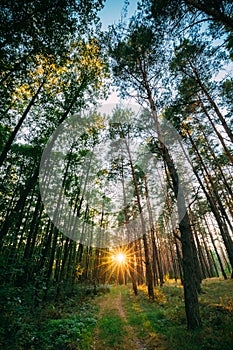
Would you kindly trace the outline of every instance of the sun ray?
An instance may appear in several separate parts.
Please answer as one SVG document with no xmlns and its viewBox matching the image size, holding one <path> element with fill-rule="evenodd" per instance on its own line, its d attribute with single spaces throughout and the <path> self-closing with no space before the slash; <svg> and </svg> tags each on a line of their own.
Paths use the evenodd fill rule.
<svg viewBox="0 0 233 350">
<path fill-rule="evenodd" d="M 97 267 L 98 268 L 103 268 L 102 273 L 108 275 L 106 279 L 108 284 L 114 275 L 117 282 L 121 276 L 124 281 L 126 274 L 131 281 L 134 274 L 134 278 L 139 275 L 139 274 L 136 268 L 136 256 L 138 252 L 136 243 L 131 245 L 121 246 L 117 247 L 109 251 L 103 250 L 103 254 L 104 256 Z"/>
</svg>

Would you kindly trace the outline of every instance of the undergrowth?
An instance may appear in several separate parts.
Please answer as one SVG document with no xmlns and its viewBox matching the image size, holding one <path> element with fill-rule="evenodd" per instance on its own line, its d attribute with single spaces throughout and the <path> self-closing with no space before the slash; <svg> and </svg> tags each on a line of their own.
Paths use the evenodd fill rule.
<svg viewBox="0 0 233 350">
<path fill-rule="evenodd" d="M 182 285 L 174 281 L 167 281 L 163 287 L 155 289 L 155 298 L 153 302 L 147 298 L 147 290 L 145 286 L 139 287 L 138 296 L 134 296 L 130 285 L 111 288 L 111 294 L 106 297 L 105 293 L 110 288 L 101 287 L 94 291 L 90 288 L 85 297 L 78 289 L 68 297 L 64 297 L 57 302 L 50 300 L 33 309 L 19 291 L 9 291 L 8 297 L 4 299 L 0 292 L 0 297 L 6 301 L 0 320 L 0 349 L 8 350 L 92 350 L 96 333 L 106 348 L 117 349 L 126 349 L 129 336 L 137 338 L 146 350 L 228 350 L 233 349 L 233 280 L 210 279 L 203 282 L 203 293 L 199 296 L 200 310 L 203 327 L 195 332 L 187 331 Z M 117 298 L 120 293 L 124 312 L 124 318 L 118 311 L 118 305 Z M 106 304 L 102 314 L 98 305 L 98 299 Z M 99 293 L 103 293 L 100 299 L 94 296 Z"/>
<path fill-rule="evenodd" d="M 1 302 L 2 306 L 0 320 L 0 348 L 4 350 L 75 350 L 90 350 L 93 342 L 93 332 L 96 325 L 98 310 L 92 301 L 94 296 L 109 291 L 109 287 L 101 286 L 95 288 L 91 287 L 78 287 L 74 288 L 73 293 L 66 297 L 64 295 L 57 301 L 50 296 L 46 302 L 41 302 L 36 306 L 31 303 L 26 292 L 19 289 L 8 290 L 8 296 L 0 295 Z"/>
</svg>

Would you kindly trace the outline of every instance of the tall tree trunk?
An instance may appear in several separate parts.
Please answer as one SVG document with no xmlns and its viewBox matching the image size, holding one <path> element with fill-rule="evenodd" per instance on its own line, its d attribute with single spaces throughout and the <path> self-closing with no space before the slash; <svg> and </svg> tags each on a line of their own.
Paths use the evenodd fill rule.
<svg viewBox="0 0 233 350">
<path fill-rule="evenodd" d="M 18 132 L 26 118 L 30 110 L 34 104 L 36 100 L 39 95 L 42 88 L 44 84 L 44 80 L 40 85 L 33 97 L 31 99 L 28 105 L 18 122 L 16 126 L 12 132 L 8 140 L 5 145 L 5 146 L 0 156 L 0 168 L 3 164 L 4 160 L 5 160 L 13 142 Z"/>
<path fill-rule="evenodd" d="M 213 129 L 218 137 L 219 141 L 220 141 L 227 156 L 231 163 L 233 164 L 233 157 L 224 140 L 224 139 L 221 134 L 218 130 L 213 122 L 213 121 L 207 109 L 204 105 L 201 99 L 199 101 L 201 107 L 203 111 L 207 117 Z"/>
<path fill-rule="evenodd" d="M 28 179 L 24 188 L 15 206 L 11 211 L 7 217 L 6 217 L 3 225 L 2 226 L 0 233 L 0 245 L 2 241 L 2 240 L 7 234 L 9 230 L 13 225 L 17 225 L 20 221 L 19 212 L 21 211 L 25 204 L 28 195 L 35 185 L 38 178 L 39 172 L 39 168 L 36 168 L 32 177 Z"/>
<path fill-rule="evenodd" d="M 24 252 L 24 259 L 28 259 L 31 257 L 34 246 L 31 244 L 32 242 L 33 235 L 36 236 L 35 228 L 36 226 L 37 219 L 39 215 L 38 214 L 40 209 L 41 201 L 41 197 L 39 193 L 38 196 L 34 212 L 32 220 L 30 226 L 30 230 L 28 235 L 26 244 Z M 35 245 L 35 240 L 33 240 L 33 241 Z"/>
<path fill-rule="evenodd" d="M 206 215 L 204 215 L 204 219 L 207 229 L 208 229 L 208 233 L 211 239 L 211 242 L 214 248 L 215 253 L 219 263 L 222 274 L 225 280 L 227 279 L 227 276 L 225 272 L 221 258 L 215 243 L 212 233 L 207 220 L 206 217 Z M 215 234 L 217 233 L 215 232 L 214 232 Z"/>
<path fill-rule="evenodd" d="M 148 241 L 147 240 L 146 225 L 142 209 L 138 184 L 133 163 L 130 149 L 124 134 L 124 141 L 129 159 L 130 166 L 134 185 L 137 203 L 139 213 L 142 232 L 142 236 L 144 248 L 145 256 L 146 274 L 146 278 L 149 298 L 154 299 L 153 280 L 150 258 Z M 121 131 L 122 135 L 123 131 Z"/>
<path fill-rule="evenodd" d="M 128 236 L 128 244 L 130 253 L 129 270 L 130 276 L 132 283 L 133 290 L 135 295 L 139 294 L 138 293 L 136 280 L 135 276 L 134 261 L 134 256 L 132 256 L 132 252 L 134 249 L 134 243 L 132 243 L 132 238 L 131 240 L 132 234 L 132 233 L 129 226 L 129 217 L 127 209 L 127 205 L 126 194 L 124 176 L 124 168 L 123 159 L 121 159 L 121 178 L 123 194 L 124 209 L 125 223 L 126 228 Z"/>
<path fill-rule="evenodd" d="M 233 277 L 233 243 L 229 233 L 227 225 L 226 225 L 221 216 L 217 207 L 214 199 L 212 195 L 205 187 L 202 180 L 199 175 L 196 169 L 191 162 L 186 152 L 181 143 L 181 146 L 186 157 L 193 170 L 194 173 L 208 201 L 208 202 L 218 224 L 218 226 L 222 236 L 227 252 L 231 266 L 232 270 L 232 279 Z"/>
<path fill-rule="evenodd" d="M 177 205 L 179 221 L 179 229 L 181 234 L 181 238 L 183 261 L 184 285 L 184 294 L 187 323 L 188 329 L 193 330 L 199 328 L 201 325 L 201 321 L 199 309 L 198 295 L 195 280 L 195 268 L 193 252 L 192 238 L 192 234 L 190 222 L 186 206 L 185 199 L 182 187 L 179 182 L 179 178 L 173 161 L 165 144 L 163 134 L 158 119 L 157 113 L 145 70 L 143 70 L 141 61 L 138 61 L 147 95 L 147 96 L 157 132 L 163 159 L 168 168 L 172 181 L 174 194 L 177 199 Z"/>
<path fill-rule="evenodd" d="M 202 91 L 206 97 L 208 101 L 214 110 L 220 121 L 221 121 L 222 125 L 226 132 L 230 139 L 232 143 L 233 141 L 233 134 L 231 130 L 227 124 L 225 119 L 219 109 L 217 105 L 209 93 L 203 82 L 202 82 L 200 77 L 196 69 L 190 60 L 188 60 L 190 66 L 194 74 L 194 76 L 196 80 Z"/>
<path fill-rule="evenodd" d="M 147 208 L 149 216 L 150 229 L 151 237 L 152 249 L 153 261 L 153 265 L 154 277 L 156 280 L 159 276 L 160 283 L 160 286 L 162 286 L 164 282 L 163 278 L 163 274 L 162 270 L 161 261 L 159 258 L 157 244 L 156 246 L 155 233 L 155 227 L 152 212 L 149 194 L 146 176 L 144 177 L 145 193 L 145 194 L 147 202 Z"/>
</svg>

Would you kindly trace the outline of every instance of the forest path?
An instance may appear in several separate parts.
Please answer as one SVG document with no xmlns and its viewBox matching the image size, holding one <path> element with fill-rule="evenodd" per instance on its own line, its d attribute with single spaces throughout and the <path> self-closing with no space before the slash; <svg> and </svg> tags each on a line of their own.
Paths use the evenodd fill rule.
<svg viewBox="0 0 233 350">
<path fill-rule="evenodd" d="M 183 295 L 183 289 L 179 282 L 172 280 L 167 281 L 164 285 L 162 289 L 155 289 L 155 300 L 152 302 L 147 299 L 147 290 L 145 286 L 138 287 L 138 297 L 133 296 L 131 285 L 111 286 L 110 293 L 101 296 L 97 296 L 94 300 L 99 309 L 98 319 L 94 334 L 94 344 L 92 349 L 97 350 L 180 350 L 194 350 L 205 349 L 226 350 L 233 349 L 232 330 L 233 304 L 232 295 L 233 279 L 223 280 L 223 278 L 211 278 L 202 282 L 204 293 L 199 296 L 199 300 L 203 323 L 203 328 L 193 332 L 187 331 Z M 216 332 L 216 325 L 218 325 L 218 332 Z"/>
<path fill-rule="evenodd" d="M 137 333 L 133 326 L 129 322 L 126 311 L 123 305 L 122 300 L 122 295 L 125 296 L 125 294 L 128 290 L 128 288 L 124 286 L 117 286 L 112 289 L 111 293 L 105 295 L 100 297 L 97 302 L 100 308 L 98 319 L 97 326 L 95 330 L 94 343 L 93 350 L 108 350 L 112 349 L 117 350 L 147 350 L 147 348 L 142 345 L 140 340 L 137 337 Z"/>
</svg>

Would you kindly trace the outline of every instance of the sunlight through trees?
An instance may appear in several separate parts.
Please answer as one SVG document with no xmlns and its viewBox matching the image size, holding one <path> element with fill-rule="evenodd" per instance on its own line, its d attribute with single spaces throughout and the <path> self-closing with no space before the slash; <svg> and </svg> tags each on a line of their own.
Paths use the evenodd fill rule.
<svg viewBox="0 0 233 350">
<path fill-rule="evenodd" d="M 59 316 L 53 303 L 76 299 L 82 300 L 106 292 L 111 284 L 131 285 L 133 299 L 143 291 L 150 303 L 157 303 L 159 291 L 171 280 L 182 286 L 182 322 L 191 331 L 207 327 L 206 316 L 202 301 L 204 281 L 210 278 L 223 278 L 227 284 L 233 277 L 233 191 L 232 187 L 233 141 L 232 123 L 233 101 L 233 70 L 232 1 L 139 0 L 136 12 L 129 18 L 127 11 L 129 4 L 126 0 L 119 22 L 103 30 L 98 16 L 101 9 L 108 8 L 107 2 L 99 0 L 75 0 L 41 1 L 23 0 L 11 1 L 3 0 L 0 6 L 1 24 L 0 45 L 0 115 L 0 279 L 1 283 L 0 302 L 2 313 L 0 320 L 0 346 L 7 350 L 38 349 L 54 350 L 53 346 L 34 334 L 37 318 L 47 306 L 56 321 Z M 123 101 L 107 112 L 100 112 L 101 104 L 107 100 L 113 87 Z M 56 349 L 79 348 L 77 339 L 66 344 L 62 339 Z M 174 321 L 174 315 L 164 324 Z M 136 103 L 138 108 L 131 108 Z"/>
</svg>

